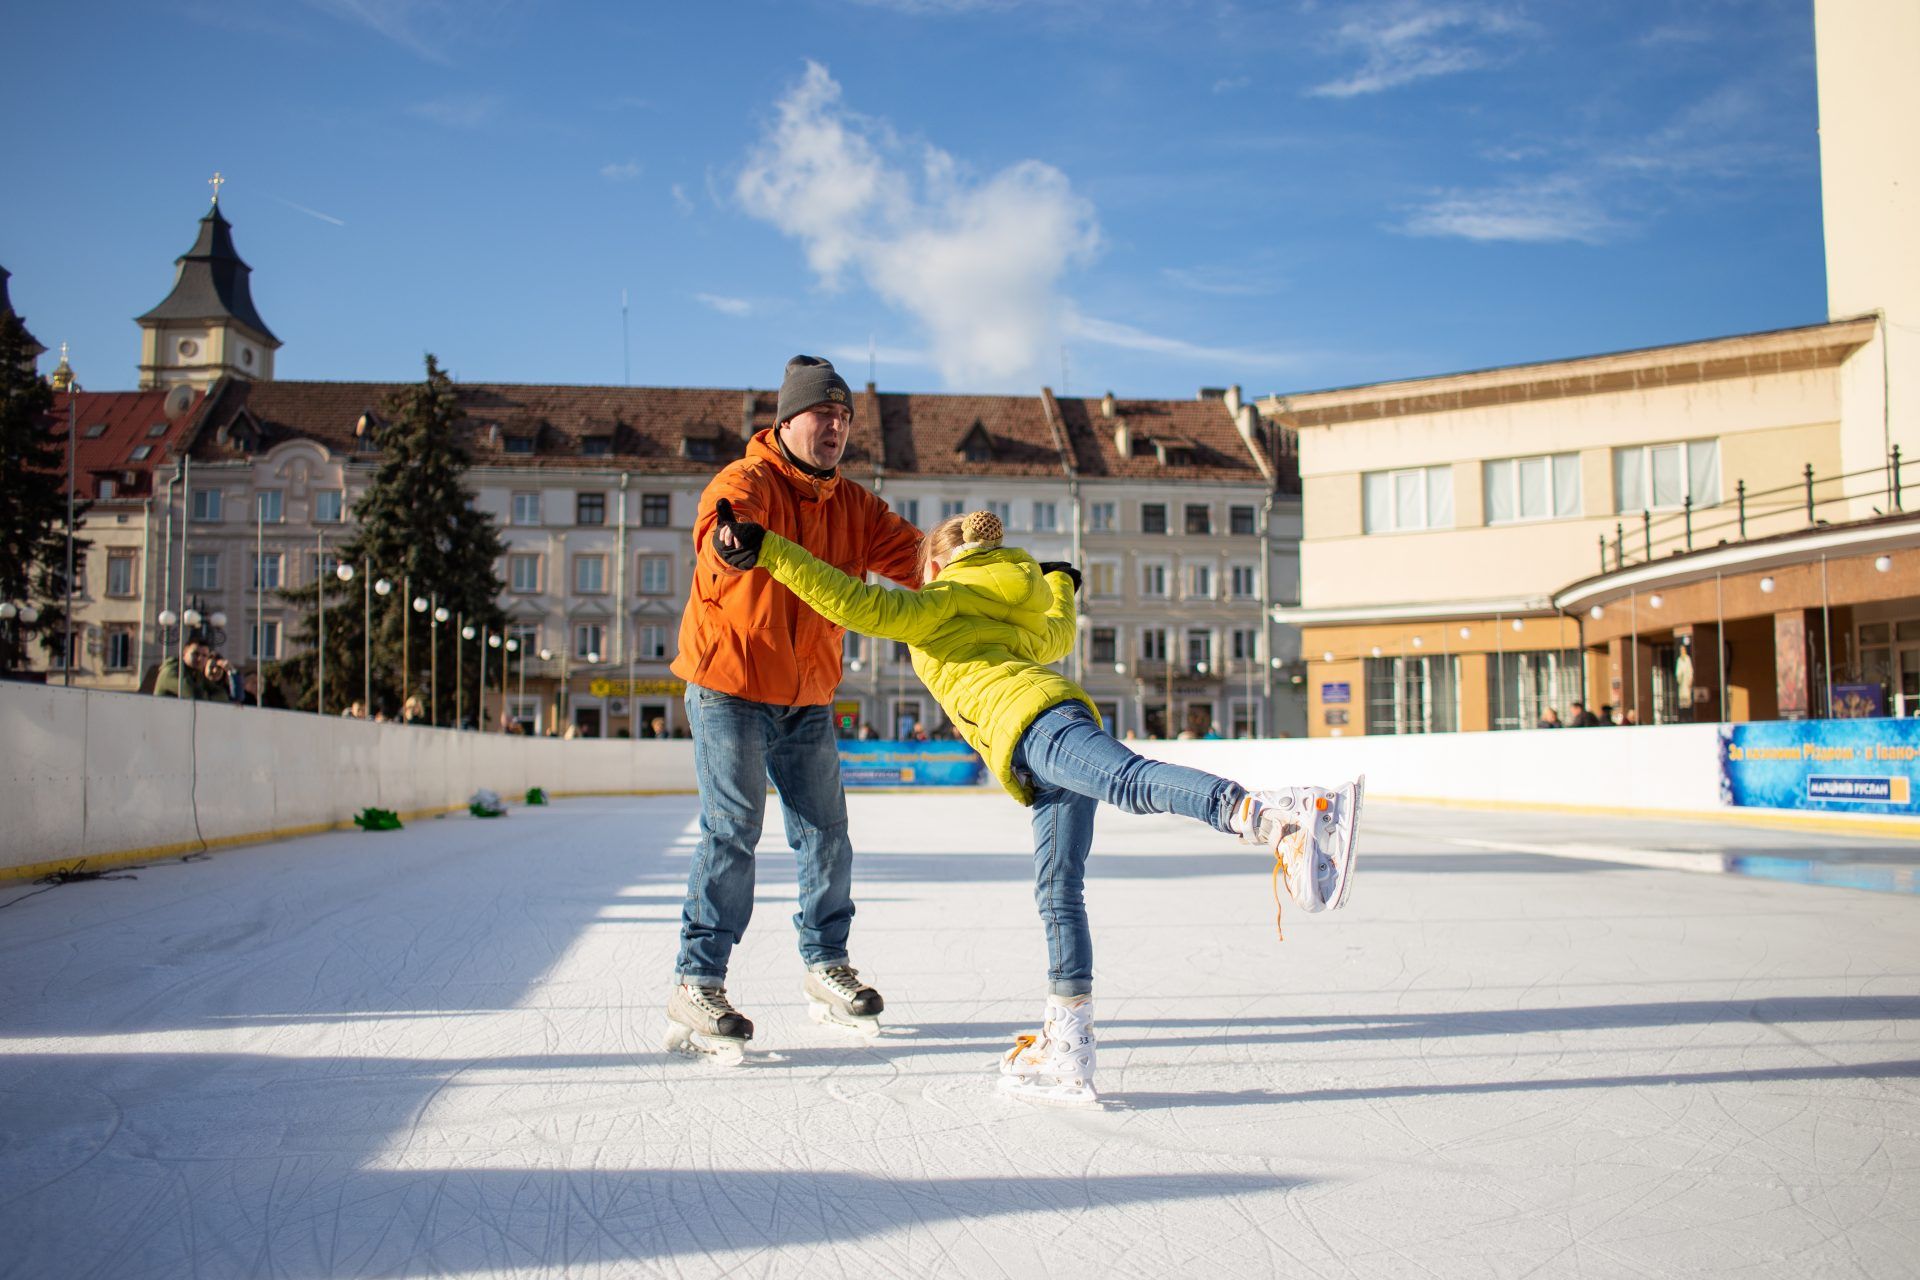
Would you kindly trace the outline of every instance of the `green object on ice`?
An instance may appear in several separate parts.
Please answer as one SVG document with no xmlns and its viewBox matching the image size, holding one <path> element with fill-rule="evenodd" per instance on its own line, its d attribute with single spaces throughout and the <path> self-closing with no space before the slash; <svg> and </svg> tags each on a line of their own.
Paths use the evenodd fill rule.
<svg viewBox="0 0 1920 1280">
<path fill-rule="evenodd" d="M 549 803 L 547 795 L 542 788 L 536 786 L 528 789 L 525 798 L 525 803 L 530 806 L 545 805 Z"/>
<path fill-rule="evenodd" d="M 469 805 L 470 814 L 477 818 L 496 818 L 505 815 L 505 809 L 488 807 L 476 802 Z"/>
<path fill-rule="evenodd" d="M 396 812 L 371 806 L 363 809 L 354 819 L 355 823 L 364 830 L 371 831 L 392 830 L 401 829 L 403 825 Z"/>
</svg>

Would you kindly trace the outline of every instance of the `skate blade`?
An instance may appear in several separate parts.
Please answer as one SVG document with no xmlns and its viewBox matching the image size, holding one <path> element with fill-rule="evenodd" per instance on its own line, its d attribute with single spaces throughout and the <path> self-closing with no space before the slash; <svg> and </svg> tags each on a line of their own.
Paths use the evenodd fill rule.
<svg viewBox="0 0 1920 1280">
<path fill-rule="evenodd" d="M 734 1067 L 781 1060 L 778 1054 L 750 1052 L 746 1047 L 747 1042 L 735 1039 L 706 1036 L 675 1024 L 671 1024 L 662 1046 L 668 1053 L 706 1062 L 718 1067 Z"/>
<path fill-rule="evenodd" d="M 1348 824 L 1348 840 L 1345 855 L 1345 871 L 1342 877 L 1340 890 L 1336 898 L 1329 906 L 1333 909 L 1344 907 L 1350 892 L 1357 855 L 1358 826 L 1364 797 L 1366 778 L 1364 774 L 1359 774 L 1351 786 L 1351 812 Z"/>
<path fill-rule="evenodd" d="M 999 1091 L 1010 1097 L 1039 1105 L 1088 1109 L 1100 1109 L 1104 1105 L 1092 1086 L 1068 1082 L 1042 1082 L 1025 1076 L 1003 1075 L 999 1082 Z"/>
<path fill-rule="evenodd" d="M 866 1039 L 878 1038 L 882 1033 L 879 1016 L 857 1017 L 844 1017 L 836 1013 L 832 1006 L 824 1003 L 810 1000 L 808 1010 L 810 1017 L 815 1023 L 860 1035 Z"/>
</svg>

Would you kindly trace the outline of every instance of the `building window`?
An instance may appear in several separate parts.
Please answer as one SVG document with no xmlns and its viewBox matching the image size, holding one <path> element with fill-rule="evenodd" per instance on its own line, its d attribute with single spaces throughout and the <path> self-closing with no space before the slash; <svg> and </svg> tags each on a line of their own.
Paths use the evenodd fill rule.
<svg viewBox="0 0 1920 1280">
<path fill-rule="evenodd" d="M 988 500 L 983 505 L 982 509 L 991 513 L 1000 519 L 1003 529 L 1011 531 L 1014 527 L 1011 518 L 1011 501 L 1002 501 Z"/>
<path fill-rule="evenodd" d="M 605 629 L 603 624 L 574 624 L 574 646 L 573 657 L 589 661 L 598 661 L 605 653 L 604 647 Z"/>
<path fill-rule="evenodd" d="M 252 588 L 258 590 L 270 590 L 277 589 L 282 585 L 283 555 L 277 552 L 254 555 L 253 561 Z"/>
<path fill-rule="evenodd" d="M 1211 533 L 1211 507 L 1205 504 L 1187 504 L 1184 511 L 1185 533 L 1193 535 L 1206 535 Z"/>
<path fill-rule="evenodd" d="M 1089 634 L 1088 660 L 1095 663 L 1110 665 L 1117 661 L 1117 633 L 1114 627 L 1094 627 Z"/>
<path fill-rule="evenodd" d="M 136 561 L 134 551 L 111 550 L 108 555 L 106 586 L 107 596 L 125 597 L 134 594 L 134 582 Z"/>
<path fill-rule="evenodd" d="M 256 493 L 256 515 L 259 522 L 269 524 L 283 523 L 284 517 L 284 493 L 279 490 L 263 490 Z"/>
<path fill-rule="evenodd" d="M 510 524 L 517 526 L 538 526 L 542 520 L 540 492 L 512 492 L 510 512 Z"/>
<path fill-rule="evenodd" d="M 1163 563 L 1148 562 L 1141 565 L 1142 579 L 1142 595 L 1150 597 L 1164 597 L 1168 595 L 1167 578 L 1168 566 Z"/>
<path fill-rule="evenodd" d="M 534 450 L 534 441 L 532 437 L 521 435 L 508 435 L 504 441 L 504 451 L 508 454 L 532 454 Z"/>
<path fill-rule="evenodd" d="M 605 594 L 605 555 L 575 555 L 574 560 L 573 590 L 577 594 Z"/>
<path fill-rule="evenodd" d="M 122 671 L 131 670 L 134 660 L 135 630 L 131 625 L 109 624 L 105 630 L 105 669 L 112 671 Z"/>
<path fill-rule="evenodd" d="M 1690 498 L 1692 507 L 1713 506 L 1721 500 L 1717 439 L 1618 449 L 1613 454 L 1616 511 L 1622 513 L 1681 508 Z"/>
<path fill-rule="evenodd" d="M 911 659 L 910 648 L 906 643 L 899 641 L 892 641 L 890 648 L 890 662 L 897 666 L 903 666 L 910 665 Z"/>
<path fill-rule="evenodd" d="M 1230 567 L 1230 593 L 1236 599 L 1250 599 L 1257 595 L 1259 586 L 1257 565 L 1235 564 Z"/>
<path fill-rule="evenodd" d="M 96 498 L 103 501 L 111 500 L 116 496 L 117 490 L 116 482 L 110 478 L 99 478 L 96 483 Z"/>
<path fill-rule="evenodd" d="M 1141 505 L 1141 532 L 1147 534 L 1164 534 L 1168 531 L 1166 503 L 1147 503 Z"/>
<path fill-rule="evenodd" d="M 345 513 L 344 490 L 325 489 L 317 491 L 315 495 L 314 508 L 314 518 L 317 523 L 343 523 Z"/>
<path fill-rule="evenodd" d="M 664 493 L 646 493 L 641 495 L 641 527 L 663 528 L 669 527 L 671 522 L 670 501 L 671 495 Z"/>
<path fill-rule="evenodd" d="M 1186 635 L 1186 660 L 1189 666 L 1196 669 L 1202 664 L 1212 665 L 1213 659 L 1212 632 L 1205 630 L 1189 630 Z"/>
<path fill-rule="evenodd" d="M 605 525 L 606 503 L 606 495 L 601 492 L 581 492 L 576 494 L 576 525 Z"/>
<path fill-rule="evenodd" d="M 191 518 L 197 522 L 218 522 L 222 520 L 222 491 L 215 489 L 193 491 L 192 497 Z"/>
<path fill-rule="evenodd" d="M 920 521 L 919 512 L 919 501 L 915 498 L 895 499 L 893 506 L 896 514 L 909 523 L 918 526 Z"/>
<path fill-rule="evenodd" d="M 1365 665 L 1368 734 L 1406 734 L 1452 732 L 1458 729 L 1458 659 L 1450 656 L 1422 656 L 1367 659 Z"/>
<path fill-rule="evenodd" d="M 1207 563 L 1192 563 L 1187 566 L 1186 585 L 1186 594 L 1189 599 L 1211 599 L 1213 595 L 1212 565 Z"/>
<path fill-rule="evenodd" d="M 1085 571 L 1086 590 L 1089 596 L 1112 597 L 1119 595 L 1118 576 L 1118 565 L 1112 561 L 1092 561 L 1087 564 Z"/>
<path fill-rule="evenodd" d="M 540 591 L 540 575 L 539 570 L 541 557 L 537 554 L 513 554 L 508 557 L 509 575 L 509 590 L 521 594 L 532 594 Z"/>
<path fill-rule="evenodd" d="M 664 556 L 644 556 L 639 559 L 638 593 L 644 595 L 668 595 L 672 589 L 671 558 Z"/>
<path fill-rule="evenodd" d="M 250 629 L 250 656 L 254 659 L 278 659 L 281 655 L 281 623 L 276 620 L 259 620 Z"/>
<path fill-rule="evenodd" d="M 1237 662 L 1254 662 L 1258 660 L 1258 631 L 1253 628 L 1236 628 L 1231 633 L 1231 651 L 1233 660 Z"/>
<path fill-rule="evenodd" d="M 104 435 L 107 429 L 107 423 L 96 423 L 87 427 L 83 433 L 84 438 L 91 439 L 97 439 Z"/>
<path fill-rule="evenodd" d="M 1167 662 L 1168 646 L 1168 632 L 1166 628 L 1154 627 L 1140 628 L 1140 657 L 1143 662 Z"/>
<path fill-rule="evenodd" d="M 169 428 L 167 422 L 158 422 L 150 425 L 146 432 L 147 438 L 158 438 L 164 436 Z"/>
<path fill-rule="evenodd" d="M 668 656 L 667 642 L 668 629 L 659 625 L 649 624 L 641 626 L 638 630 L 638 657 L 643 660 L 665 660 Z"/>
<path fill-rule="evenodd" d="M 581 444 L 581 456 L 596 457 L 610 456 L 612 450 L 612 442 L 610 437 L 604 436 L 589 436 L 583 438 Z"/>
<path fill-rule="evenodd" d="M 1495 731 L 1538 727 L 1542 712 L 1552 707 L 1563 725 L 1571 724 L 1570 702 L 1585 701 L 1583 664 L 1578 650 L 1562 651 L 1531 651 L 1498 653 L 1490 656 L 1488 699 L 1489 724 Z"/>
<path fill-rule="evenodd" d="M 335 577 L 340 561 L 338 553 L 334 551 L 315 551 L 308 553 L 306 560 L 310 567 L 312 576 L 310 581 L 331 582 Z"/>
<path fill-rule="evenodd" d="M 152 446 L 143 444 L 136 447 L 131 451 L 130 459 L 134 461 L 144 461 L 152 454 Z"/>
<path fill-rule="evenodd" d="M 537 624 L 517 623 L 509 625 L 506 629 L 507 636 L 519 645 L 518 651 L 522 661 L 529 657 L 537 658 L 540 647 L 541 631 Z"/>
<path fill-rule="evenodd" d="M 1117 525 L 1117 504 L 1112 502 L 1094 502 L 1088 506 L 1088 531 L 1093 532 L 1115 532 Z"/>
<path fill-rule="evenodd" d="M 1441 465 L 1426 468 L 1365 473 L 1363 477 L 1363 521 L 1366 534 L 1449 528 L 1453 526 L 1452 470 L 1450 466 Z"/>
<path fill-rule="evenodd" d="M 80 658 L 84 636 L 83 630 L 76 630 L 69 635 L 50 633 L 43 636 L 41 643 L 49 657 L 49 667 L 53 670 L 66 670 L 70 664 L 76 670 L 82 669 Z"/>
<path fill-rule="evenodd" d="M 942 499 L 940 507 L 942 521 L 966 514 L 967 510 L 965 499 Z"/>
<path fill-rule="evenodd" d="M 1036 532 L 1056 532 L 1058 527 L 1057 503 L 1049 501 L 1045 502 L 1037 501 L 1032 506 L 1033 520 L 1032 529 Z"/>
<path fill-rule="evenodd" d="M 189 584 L 193 590 L 208 591 L 220 589 L 220 554 L 216 552 L 192 552 L 189 557 Z"/>
<path fill-rule="evenodd" d="M 1573 452 L 1555 455 L 1492 460 L 1483 463 L 1483 491 L 1487 525 L 1580 516 L 1581 506 L 1579 455 Z"/>
<path fill-rule="evenodd" d="M 1257 517 L 1256 508 L 1251 506 L 1236 505 L 1230 507 L 1230 534 L 1237 536 L 1253 535 L 1257 533 Z"/>
</svg>

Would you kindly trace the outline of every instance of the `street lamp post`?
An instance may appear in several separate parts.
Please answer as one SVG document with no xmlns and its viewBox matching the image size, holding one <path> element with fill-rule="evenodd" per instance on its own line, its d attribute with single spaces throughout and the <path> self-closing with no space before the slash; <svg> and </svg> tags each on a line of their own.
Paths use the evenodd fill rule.
<svg viewBox="0 0 1920 1280">
<path fill-rule="evenodd" d="M 504 644 L 504 652 L 501 659 L 501 676 L 502 684 L 501 707 L 501 730 L 503 734 L 507 732 L 507 726 L 510 720 L 508 713 L 508 686 L 511 655 L 520 647 L 517 640 L 508 637 Z"/>
<path fill-rule="evenodd" d="M 539 657 L 543 663 L 550 662 L 553 656 L 553 649 L 543 646 L 538 652 Z M 563 649 L 563 669 L 565 665 Z M 557 707 L 557 692 L 556 694 L 556 709 Z M 557 712 L 556 717 L 557 722 Z"/>
<path fill-rule="evenodd" d="M 497 638 L 487 634 L 483 643 L 479 644 L 480 664 L 477 697 L 477 707 L 476 716 L 479 732 L 484 733 L 486 729 L 484 696 L 487 686 L 486 670 L 487 650 L 489 644 L 498 644 Z"/>
<path fill-rule="evenodd" d="M 316 596 L 318 611 L 318 625 L 316 713 L 325 715 L 325 591 L 324 568 L 324 535 L 316 535 Z M 189 610 L 187 615 L 189 622 L 193 623 L 193 611 Z"/>
<path fill-rule="evenodd" d="M 25 651 L 20 642 L 19 627 L 30 626 L 39 619 L 39 610 L 29 602 L 16 603 L 12 601 L 0 602 L 0 620 L 8 623 L 12 648 L 19 648 L 24 659 Z M 171 624 L 163 622 L 163 626 Z"/>
<path fill-rule="evenodd" d="M 456 638 L 456 729 L 464 728 L 464 700 L 463 665 L 464 643 L 474 639 L 476 632 L 473 626 L 464 622 L 464 615 L 460 616 Z"/>
<path fill-rule="evenodd" d="M 517 705 L 524 706 L 524 670 L 526 655 L 525 646 L 516 639 L 509 642 L 509 648 L 518 651 L 519 656 L 518 667 L 516 701 Z"/>
<path fill-rule="evenodd" d="M 437 635 L 438 626 L 448 621 L 450 614 L 446 608 L 436 604 L 431 615 L 433 623 L 432 631 L 433 641 L 432 680 L 429 702 L 429 718 L 434 727 L 438 727 L 437 706 L 437 690 L 438 686 L 437 669 L 438 644 Z"/>
</svg>

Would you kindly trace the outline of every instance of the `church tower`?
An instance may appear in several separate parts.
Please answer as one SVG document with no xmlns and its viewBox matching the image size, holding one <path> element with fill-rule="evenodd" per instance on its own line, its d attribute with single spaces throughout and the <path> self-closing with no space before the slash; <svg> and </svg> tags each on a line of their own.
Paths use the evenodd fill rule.
<svg viewBox="0 0 1920 1280">
<path fill-rule="evenodd" d="M 187 385 L 204 390 L 222 375 L 260 382 L 272 380 L 274 353 L 281 345 L 255 310 L 249 287 L 250 269 L 234 249 L 230 226 L 218 209 L 218 187 L 225 180 L 215 174 L 213 206 L 201 221 L 195 245 L 177 260 L 176 283 L 167 298 L 136 321 L 143 330 L 140 387 L 149 388 Z"/>
<path fill-rule="evenodd" d="M 26 342 L 28 365 L 28 372 L 36 371 L 38 357 L 46 351 L 45 346 L 37 341 L 31 333 L 24 330 L 24 321 L 22 321 Z M 10 272 L 0 266 L 0 316 L 12 315 L 16 314 L 10 299 L 7 283 L 10 278 Z"/>
</svg>

